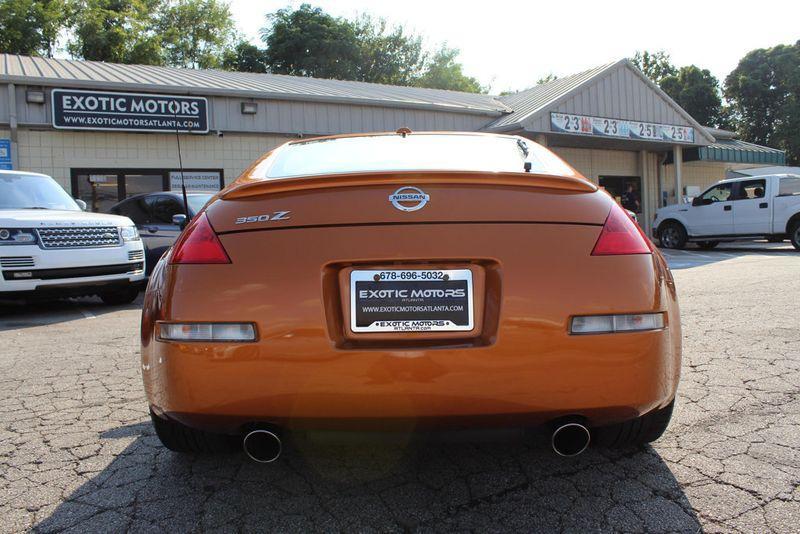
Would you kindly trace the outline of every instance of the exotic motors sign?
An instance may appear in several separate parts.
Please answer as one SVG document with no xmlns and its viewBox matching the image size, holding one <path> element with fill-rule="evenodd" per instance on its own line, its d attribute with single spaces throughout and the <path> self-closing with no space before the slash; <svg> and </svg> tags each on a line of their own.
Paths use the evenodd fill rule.
<svg viewBox="0 0 800 534">
<path fill-rule="evenodd" d="M 556 132 L 618 138 L 690 143 L 694 143 L 694 129 L 690 127 L 662 124 L 631 121 L 626 120 L 559 113 L 552 112 L 551 117 L 551 130 Z"/>
<path fill-rule="evenodd" d="M 52 118 L 54 127 L 63 129 L 108 130 L 146 132 L 179 132 L 208 133 L 208 122 L 207 99 L 200 97 L 189 97 L 166 95 L 143 94 L 54 89 L 52 93 Z"/>
</svg>

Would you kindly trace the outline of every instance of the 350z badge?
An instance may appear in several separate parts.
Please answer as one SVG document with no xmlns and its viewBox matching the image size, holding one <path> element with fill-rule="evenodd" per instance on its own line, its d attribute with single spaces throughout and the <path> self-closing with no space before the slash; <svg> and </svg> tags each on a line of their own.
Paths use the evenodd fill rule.
<svg viewBox="0 0 800 534">
<path fill-rule="evenodd" d="M 290 219 L 290 211 L 277 211 L 270 214 L 265 214 L 243 217 L 239 217 L 235 219 L 235 224 L 239 224 L 285 220 Z"/>
</svg>

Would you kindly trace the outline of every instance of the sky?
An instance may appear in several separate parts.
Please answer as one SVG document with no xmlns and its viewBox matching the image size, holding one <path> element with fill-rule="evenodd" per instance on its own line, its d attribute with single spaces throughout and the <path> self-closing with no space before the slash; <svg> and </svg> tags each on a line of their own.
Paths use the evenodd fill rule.
<svg viewBox="0 0 800 534">
<path fill-rule="evenodd" d="M 424 37 L 426 45 L 431 49 L 443 42 L 460 50 L 465 73 L 475 77 L 493 93 L 530 87 L 549 73 L 564 76 L 633 55 L 638 50 L 666 50 L 678 66 L 693 64 L 709 69 L 721 82 L 747 52 L 753 49 L 793 43 L 800 40 L 800 2 L 765 0 L 757 2 L 705 0 L 663 2 L 596 0 L 547 1 L 403 0 L 305 0 L 331 14 L 350 18 L 362 13 L 384 18 L 391 24 L 401 24 Z M 303 1 L 273 0 L 231 0 L 230 7 L 240 31 L 254 44 L 261 44 L 258 30 L 265 25 L 265 14 L 287 6 L 298 7 Z"/>
</svg>

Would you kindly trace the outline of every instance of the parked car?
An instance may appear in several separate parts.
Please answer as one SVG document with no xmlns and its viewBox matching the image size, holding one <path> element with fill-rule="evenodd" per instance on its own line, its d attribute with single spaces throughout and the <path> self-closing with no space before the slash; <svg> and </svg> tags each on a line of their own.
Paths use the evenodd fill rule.
<svg viewBox="0 0 800 534">
<path fill-rule="evenodd" d="M 187 193 L 189 213 L 186 214 L 182 194 L 173 192 L 156 192 L 133 196 L 111 207 L 109 212 L 130 218 L 136 226 L 144 244 L 147 263 L 147 269 L 146 276 L 150 275 L 154 266 L 163 255 L 173 244 L 182 230 L 182 224 L 175 220 L 175 215 L 188 215 L 187 220 L 192 218 L 205 204 L 211 197 L 211 193 Z"/>
<path fill-rule="evenodd" d="M 83 212 L 79 203 L 74 200 L 49 176 L 28 172 L 0 170 L 0 267 L 2 274 L 0 281 L 0 297 L 54 297 L 98 294 L 107 304 L 121 304 L 131 302 L 137 297 L 144 277 L 145 261 L 142 242 L 131 220 L 121 216 Z"/>
<path fill-rule="evenodd" d="M 553 448 L 561 455 L 580 454 L 591 441 L 619 448 L 658 439 L 669 423 L 680 371 L 681 333 L 674 281 L 663 258 L 618 203 L 547 149 L 521 137 L 489 134 L 417 133 L 401 132 L 292 141 L 270 153 L 202 209 L 154 269 L 144 300 L 141 337 L 143 379 L 155 429 L 164 446 L 176 451 L 214 451 L 238 443 L 256 461 L 273 461 L 281 451 L 281 432 L 297 426 L 346 428 L 522 426 L 551 424 Z"/>
<path fill-rule="evenodd" d="M 788 238 L 796 249 L 800 250 L 800 175 L 782 174 L 739 178 L 720 181 L 707 189 L 689 204 L 670 205 L 658 210 L 654 219 L 655 237 L 659 239 L 663 247 L 681 249 L 689 242 L 695 242 L 702 248 L 710 249 L 725 241 L 748 240 L 763 238 L 773 241 L 782 241 Z"/>
</svg>

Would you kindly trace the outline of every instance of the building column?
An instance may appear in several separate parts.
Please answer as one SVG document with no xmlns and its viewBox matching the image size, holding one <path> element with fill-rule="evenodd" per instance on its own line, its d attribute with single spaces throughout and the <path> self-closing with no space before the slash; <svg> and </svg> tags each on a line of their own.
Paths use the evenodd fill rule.
<svg viewBox="0 0 800 534">
<path fill-rule="evenodd" d="M 648 163 L 649 152 L 645 150 L 639 150 L 639 171 L 641 178 L 642 188 L 640 192 L 640 196 L 642 219 L 638 222 L 647 235 L 649 235 L 651 222 L 650 195 Z"/>
<path fill-rule="evenodd" d="M 682 167 L 683 162 L 682 157 L 682 146 L 678 145 L 674 145 L 673 148 L 675 172 L 675 191 L 677 204 L 683 204 Z"/>
<path fill-rule="evenodd" d="M 8 95 L 9 122 L 12 168 L 19 170 L 18 142 L 18 127 L 16 101 L 16 93 L 15 84 L 10 83 L 7 85 Z"/>
</svg>

